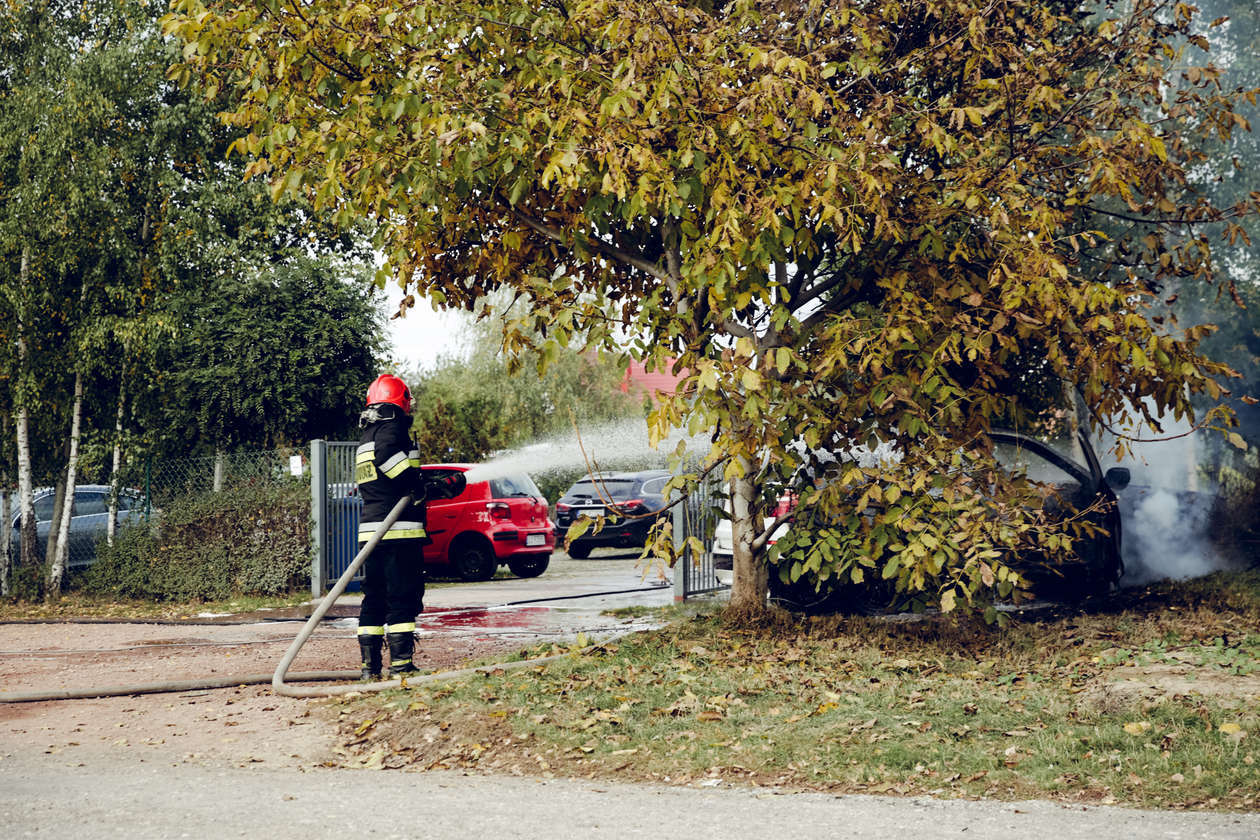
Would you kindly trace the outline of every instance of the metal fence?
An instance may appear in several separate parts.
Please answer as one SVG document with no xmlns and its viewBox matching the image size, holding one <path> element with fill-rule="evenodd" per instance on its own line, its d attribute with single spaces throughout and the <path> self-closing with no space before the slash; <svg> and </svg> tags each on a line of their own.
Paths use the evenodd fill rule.
<svg viewBox="0 0 1260 840">
<path fill-rule="evenodd" d="M 153 507 L 160 508 L 178 499 L 207 492 L 223 492 L 250 484 L 287 482 L 303 477 L 307 468 L 300 449 L 285 448 L 275 450 L 226 453 L 205 457 L 153 459 L 136 466 L 143 469 L 143 475 L 131 474 L 132 486 L 139 486 Z"/>
<path fill-rule="evenodd" d="M 298 480 L 305 474 L 305 465 L 299 449 L 280 449 L 229 453 L 205 457 L 140 459 L 124 464 L 119 474 L 115 530 L 150 523 L 158 512 L 185 498 L 207 492 L 225 492 L 253 483 L 275 483 Z M 95 562 L 98 544 L 108 536 L 112 489 L 108 482 L 108 475 L 80 475 L 71 501 L 67 568 L 72 571 L 86 568 Z M 43 487 L 35 490 L 34 501 L 39 556 L 43 562 L 50 531 L 55 500 L 53 488 Z M 19 555 L 19 544 L 17 499 L 10 498 L 11 528 L 9 551 L 14 561 Z"/>
<path fill-rule="evenodd" d="M 683 504 L 674 507 L 673 532 L 682 536 L 682 549 L 675 564 L 673 581 L 675 601 L 683 601 L 690 597 L 729 589 L 729 585 L 718 580 L 712 550 L 715 528 L 719 517 L 718 508 L 721 503 L 717 485 L 712 482 L 702 482 Z M 704 548 L 702 552 L 694 552 L 687 541 L 688 537 L 696 537 Z"/>
<path fill-rule="evenodd" d="M 313 597 L 321 597 L 350 564 L 358 550 L 358 531 L 362 502 L 355 490 L 354 468 L 357 443 L 319 440 L 310 443 L 311 508 L 313 519 L 311 589 Z M 674 509 L 674 534 L 699 537 L 706 550 L 696 553 L 685 547 L 674 569 L 674 591 L 676 601 L 729 588 L 717 579 L 711 549 L 717 517 L 717 486 L 711 483 L 703 485 L 682 504 Z M 362 582 L 361 571 L 351 582 L 351 589 Z"/>
<path fill-rule="evenodd" d="M 312 526 L 312 557 L 311 592 L 313 597 L 321 597 L 333 581 L 340 577 L 356 555 L 358 547 L 357 536 L 363 500 L 357 495 L 354 472 L 357 443 L 313 440 L 310 445 Z M 352 580 L 350 588 L 357 588 L 361 583 L 363 575 L 361 570 Z"/>
</svg>

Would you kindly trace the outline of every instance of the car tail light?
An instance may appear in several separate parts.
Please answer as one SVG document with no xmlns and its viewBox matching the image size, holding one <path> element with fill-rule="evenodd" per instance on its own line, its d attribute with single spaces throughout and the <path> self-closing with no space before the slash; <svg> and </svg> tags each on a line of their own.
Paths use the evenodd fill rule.
<svg viewBox="0 0 1260 840">
<path fill-rule="evenodd" d="M 643 499 L 632 499 L 613 503 L 615 507 L 623 512 L 631 513 L 643 506 Z"/>
<path fill-rule="evenodd" d="M 783 493 L 778 499 L 773 515 L 777 517 L 791 512 L 796 507 L 797 497 L 795 493 Z"/>
<path fill-rule="evenodd" d="M 571 506 L 567 504 L 561 503 L 557 503 L 556 508 L 557 512 L 566 512 L 570 510 Z"/>
<path fill-rule="evenodd" d="M 511 508 L 506 502 L 491 502 L 486 505 L 488 511 L 492 519 L 503 520 L 507 520 L 511 518 Z"/>
</svg>

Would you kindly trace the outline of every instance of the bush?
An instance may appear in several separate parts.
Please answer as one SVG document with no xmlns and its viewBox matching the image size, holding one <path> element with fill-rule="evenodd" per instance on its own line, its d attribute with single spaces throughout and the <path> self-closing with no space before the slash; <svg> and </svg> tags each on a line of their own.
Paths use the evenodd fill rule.
<svg viewBox="0 0 1260 840">
<path fill-rule="evenodd" d="M 218 493 L 204 493 L 181 499 L 161 510 L 160 527 L 138 527 L 122 530 L 112 548 L 102 544 L 97 548 L 97 561 L 83 576 L 82 587 L 85 592 L 120 597 L 175 601 L 218 600 L 244 595 L 276 595 L 299 589 L 310 577 L 310 518 L 309 489 L 297 482 L 282 485 L 261 482 Z"/>
</svg>

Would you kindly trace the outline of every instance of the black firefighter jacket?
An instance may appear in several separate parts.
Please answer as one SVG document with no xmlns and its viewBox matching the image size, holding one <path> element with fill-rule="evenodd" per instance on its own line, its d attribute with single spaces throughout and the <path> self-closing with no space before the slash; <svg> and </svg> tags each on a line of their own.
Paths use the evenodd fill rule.
<svg viewBox="0 0 1260 840">
<path fill-rule="evenodd" d="M 418 501 L 424 498 L 419 453 L 410 437 L 411 418 L 399 408 L 389 403 L 369 407 L 363 416 L 366 421 L 356 453 L 355 478 L 363 505 L 358 534 L 358 543 L 366 543 L 398 501 L 410 492 Z M 424 503 L 420 502 L 410 507 L 390 528 L 382 540 L 417 539 L 427 541 Z"/>
</svg>

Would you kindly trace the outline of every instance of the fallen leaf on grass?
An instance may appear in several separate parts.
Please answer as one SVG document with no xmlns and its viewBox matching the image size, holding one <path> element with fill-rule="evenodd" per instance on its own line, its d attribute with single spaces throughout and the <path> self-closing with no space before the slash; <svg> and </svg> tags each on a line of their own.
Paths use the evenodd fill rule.
<svg viewBox="0 0 1260 840">
<path fill-rule="evenodd" d="M 1133 735 L 1140 735 L 1146 732 L 1151 728 L 1151 723 L 1144 721 L 1137 721 L 1124 724 L 1123 728 L 1126 733 Z"/>
</svg>

